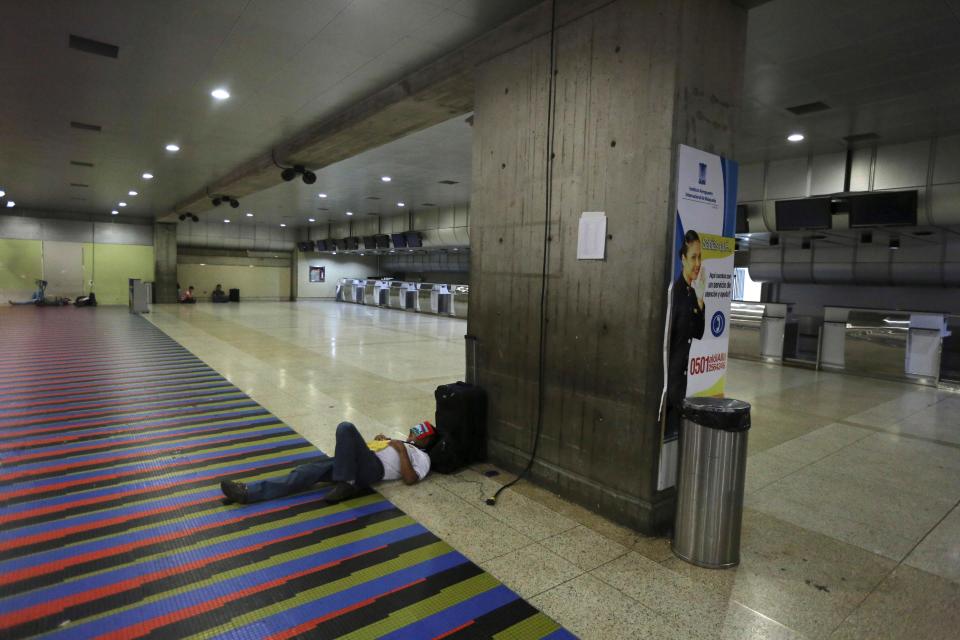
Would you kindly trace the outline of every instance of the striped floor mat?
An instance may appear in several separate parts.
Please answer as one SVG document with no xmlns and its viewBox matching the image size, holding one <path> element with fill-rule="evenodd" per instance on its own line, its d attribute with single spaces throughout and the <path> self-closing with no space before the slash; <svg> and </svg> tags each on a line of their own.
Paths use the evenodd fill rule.
<svg viewBox="0 0 960 640">
<path fill-rule="evenodd" d="M 218 483 L 222 479 L 271 475 L 319 457 L 319 451 L 150 323 L 121 309 L 23 308 L 0 309 L 0 638 L 273 638 L 572 638 L 568 633 L 375 492 L 335 506 L 326 505 L 319 490 L 251 506 L 223 505 Z"/>
</svg>

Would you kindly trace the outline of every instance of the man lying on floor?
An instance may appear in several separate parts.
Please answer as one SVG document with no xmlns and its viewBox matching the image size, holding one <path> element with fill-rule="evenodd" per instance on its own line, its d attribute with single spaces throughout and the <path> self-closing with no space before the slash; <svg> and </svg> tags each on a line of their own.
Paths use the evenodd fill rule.
<svg viewBox="0 0 960 640">
<path fill-rule="evenodd" d="M 336 485 L 323 499 L 331 503 L 348 499 L 379 481 L 402 479 L 405 484 L 412 485 L 425 478 L 430 469 L 430 458 L 425 450 L 437 433 L 431 423 L 425 421 L 409 429 L 407 441 L 391 439 L 381 434 L 376 436 L 374 443 L 367 444 L 353 423 L 343 422 L 337 426 L 334 457 L 299 466 L 286 475 L 246 483 L 229 480 L 221 481 L 221 488 L 227 499 L 244 504 L 258 502 L 284 496 L 306 489 L 319 482 L 332 482 Z"/>
</svg>

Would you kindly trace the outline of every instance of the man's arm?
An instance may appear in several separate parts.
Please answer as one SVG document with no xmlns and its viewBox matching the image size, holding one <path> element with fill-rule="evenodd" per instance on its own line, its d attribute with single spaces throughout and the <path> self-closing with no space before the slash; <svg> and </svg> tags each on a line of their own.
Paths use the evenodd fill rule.
<svg viewBox="0 0 960 640">
<path fill-rule="evenodd" d="M 390 444 L 398 453 L 400 465 L 400 470 L 402 481 L 407 485 L 411 485 L 415 484 L 419 481 L 419 477 L 411 464 L 406 447 L 400 440 L 391 440 Z"/>
</svg>

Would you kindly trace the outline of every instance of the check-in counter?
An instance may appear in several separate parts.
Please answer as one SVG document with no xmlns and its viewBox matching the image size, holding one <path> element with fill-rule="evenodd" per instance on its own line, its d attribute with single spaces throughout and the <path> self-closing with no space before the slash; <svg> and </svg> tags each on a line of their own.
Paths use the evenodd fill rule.
<svg viewBox="0 0 960 640">
<path fill-rule="evenodd" d="M 922 384 L 937 385 L 940 373 L 940 357 L 943 338 L 950 335 L 944 315 L 919 312 L 825 307 L 823 328 L 821 334 L 819 363 L 821 367 L 874 377 L 904 379 Z"/>
<path fill-rule="evenodd" d="M 765 303 L 738 301 L 731 301 L 729 353 L 732 357 L 759 359 L 772 362 L 781 362 L 784 354 L 784 334 L 789 308 L 789 304 L 779 303 Z"/>
<path fill-rule="evenodd" d="M 452 288 L 452 297 L 450 315 L 459 318 L 466 318 L 468 314 L 468 309 L 469 285 L 454 285 Z"/>
<path fill-rule="evenodd" d="M 415 305 L 414 309 L 416 312 L 427 313 L 432 312 L 433 287 L 437 286 L 432 283 L 417 283 L 417 294 L 415 300 Z"/>
<path fill-rule="evenodd" d="M 336 299 L 343 302 L 354 303 L 356 302 L 356 294 L 357 280 L 350 278 L 342 278 L 338 280 L 336 295 Z"/>
<path fill-rule="evenodd" d="M 366 285 L 366 280 L 360 279 L 353 281 L 353 302 L 357 304 L 364 304 Z"/>
<path fill-rule="evenodd" d="M 452 305 L 452 295 L 450 289 L 450 285 L 444 284 L 436 284 L 431 291 L 431 312 L 440 315 L 450 315 L 450 309 Z"/>
<path fill-rule="evenodd" d="M 404 310 L 414 310 L 416 305 L 416 298 L 417 292 L 416 283 L 397 281 L 392 281 L 389 286 L 388 301 L 389 308 Z"/>
<path fill-rule="evenodd" d="M 387 303 L 390 281 L 386 280 L 369 279 L 365 281 L 364 291 L 363 304 L 373 306 L 386 306 Z"/>
</svg>

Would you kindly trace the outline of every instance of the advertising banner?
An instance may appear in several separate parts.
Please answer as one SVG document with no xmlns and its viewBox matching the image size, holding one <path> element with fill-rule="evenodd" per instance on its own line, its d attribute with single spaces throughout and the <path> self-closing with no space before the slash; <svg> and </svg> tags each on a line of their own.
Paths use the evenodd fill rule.
<svg viewBox="0 0 960 640">
<path fill-rule="evenodd" d="M 678 154 L 673 272 L 668 291 L 668 305 L 664 344 L 664 389 L 661 401 L 660 421 L 662 432 L 658 490 L 675 485 L 680 410 L 683 399 L 689 396 L 724 396 L 729 333 L 728 324 L 733 285 L 737 180 L 736 162 L 680 144 Z"/>
</svg>

